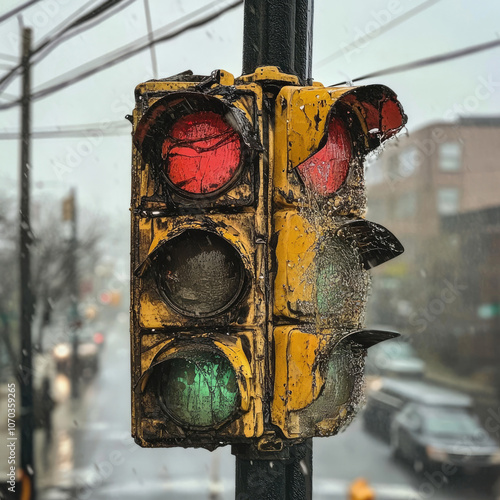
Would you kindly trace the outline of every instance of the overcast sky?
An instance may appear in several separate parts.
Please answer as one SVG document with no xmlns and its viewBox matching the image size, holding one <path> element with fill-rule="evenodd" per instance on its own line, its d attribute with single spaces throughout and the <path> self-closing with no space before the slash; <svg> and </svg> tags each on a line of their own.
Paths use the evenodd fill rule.
<svg viewBox="0 0 500 500">
<path fill-rule="evenodd" d="M 500 36 L 500 2 L 496 0 L 441 0 L 393 29 L 381 34 L 379 28 L 425 1 L 421 0 L 353 0 L 349 2 L 315 0 L 313 78 L 325 84 L 331 84 L 387 67 L 496 39 Z M 106 137 L 89 147 L 88 139 L 34 139 L 32 151 L 33 196 L 59 199 L 73 186 L 78 188 L 79 206 L 89 214 L 98 213 L 113 220 L 121 230 L 128 224 L 130 194 L 130 136 L 126 131 L 119 137 Z M 385 83 L 397 93 L 409 118 L 408 129 L 410 133 L 431 121 L 449 120 L 458 112 L 468 115 L 500 115 L 500 47 L 489 51 L 441 64 L 359 83 Z M 33 128 L 98 123 L 104 120 L 119 121 L 132 110 L 134 86 L 153 76 L 149 50 L 67 88 L 35 102 L 33 106 Z M 189 69 L 198 74 L 208 74 L 214 69 L 223 68 L 237 75 L 241 74 L 241 61 L 243 30 L 243 6 L 239 6 L 205 26 L 189 31 L 174 39 L 156 46 L 160 78 Z M 33 69 L 33 86 L 35 91 L 49 81 L 83 64 L 146 35 L 147 31 L 143 0 L 137 0 L 117 15 L 61 44 Z M 71 18 L 76 9 L 86 4 L 89 0 L 43 0 L 23 12 L 23 23 L 34 28 L 35 44 L 58 25 Z M 208 0 L 149 0 L 154 29 L 175 24 L 177 20 L 208 4 Z M 0 195 L 16 193 L 18 184 L 18 140 L 2 140 L 0 144 Z M 19 24 L 15 17 L 0 25 L 0 52 L 18 56 L 20 51 Z M 0 131 L 18 130 L 20 109 L 0 111 Z M 2 0 L 0 14 L 8 11 L 25 0 Z M 19 77 L 5 91 L 11 95 L 19 95 L 20 81 Z M 341 50 L 340 56 L 326 64 L 318 64 L 324 59 Z M 346 47 L 357 40 L 359 46 L 348 52 Z M 12 64 L 0 58 L 2 64 Z"/>
</svg>

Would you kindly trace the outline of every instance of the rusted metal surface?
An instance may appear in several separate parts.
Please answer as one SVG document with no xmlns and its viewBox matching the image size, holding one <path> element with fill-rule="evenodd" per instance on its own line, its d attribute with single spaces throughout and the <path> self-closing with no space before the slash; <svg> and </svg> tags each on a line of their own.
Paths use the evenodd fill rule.
<svg viewBox="0 0 500 500">
<path fill-rule="evenodd" d="M 365 348 L 388 337 L 361 331 L 370 281 L 368 269 L 400 254 L 404 250 L 398 240 L 386 229 L 362 219 L 366 205 L 363 164 L 364 156 L 402 128 L 406 118 L 394 93 L 386 87 L 378 85 L 356 88 L 325 88 L 319 84 L 311 87 L 284 86 L 276 97 L 274 158 L 272 163 L 275 243 L 274 315 L 280 326 L 273 326 L 274 364 L 275 372 L 271 419 L 289 439 L 333 435 L 350 422 L 362 399 L 362 382 Z"/>
<path fill-rule="evenodd" d="M 263 187 L 264 165 L 262 151 L 262 88 L 251 82 L 234 86 L 234 78 L 227 72 L 219 71 L 204 79 L 183 75 L 180 81 L 152 81 L 139 85 L 136 90 L 137 107 L 134 111 L 133 191 L 132 200 L 132 242 L 138 245 L 132 248 L 132 315 L 131 319 L 133 383 L 132 413 L 133 435 L 140 446 L 201 446 L 211 449 L 223 444 L 259 438 L 264 432 L 263 389 L 266 369 L 266 328 L 265 243 L 267 239 L 266 194 Z M 234 370 L 237 384 L 237 406 L 229 419 L 212 427 L 198 428 L 180 423 L 158 404 L 157 371 L 171 360 L 186 358 L 205 350 L 228 361 Z M 170 168 L 179 155 L 184 155 L 189 166 L 192 157 L 203 163 L 205 154 L 236 139 L 241 150 L 232 177 L 212 192 L 202 189 L 200 193 L 188 192 L 168 178 Z M 229 134 L 217 137 L 209 134 L 207 142 L 201 137 L 172 132 L 177 122 L 193 113 L 218 113 Z M 194 305 L 191 313 L 186 312 L 190 302 Z M 200 233 L 203 245 L 195 236 Z"/>
<path fill-rule="evenodd" d="M 277 68 L 265 67 L 238 79 L 221 69 L 205 78 L 186 73 L 170 79 L 147 82 L 136 87 L 132 176 L 132 285 L 131 289 L 132 395 L 133 436 L 141 446 L 200 446 L 210 449 L 226 444 L 250 444 L 258 453 L 278 453 L 311 437 L 333 435 L 350 422 L 362 398 L 362 376 L 366 348 L 395 334 L 362 330 L 370 280 L 369 269 L 402 253 L 402 246 L 389 230 L 365 220 L 364 156 L 402 128 L 407 120 L 393 91 L 381 85 L 353 88 L 300 87 L 298 77 L 281 73 Z M 167 367 L 190 356 L 199 361 L 198 372 L 205 370 L 224 381 L 234 410 L 213 411 L 215 424 L 209 427 L 210 415 L 195 414 L 192 426 L 160 403 L 161 381 L 169 380 Z M 207 352 L 232 369 L 223 376 L 206 367 Z M 220 169 L 212 173 L 208 157 L 217 149 L 217 164 Z M 201 180 L 192 183 L 191 177 L 201 172 Z M 194 370 L 183 386 L 197 377 Z M 220 400 L 219 387 L 212 400 Z"/>
</svg>

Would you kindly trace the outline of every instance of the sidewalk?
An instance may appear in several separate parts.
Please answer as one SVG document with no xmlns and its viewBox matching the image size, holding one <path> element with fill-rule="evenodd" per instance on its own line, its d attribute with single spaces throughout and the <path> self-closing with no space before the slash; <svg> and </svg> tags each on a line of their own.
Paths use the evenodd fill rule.
<svg viewBox="0 0 500 500">
<path fill-rule="evenodd" d="M 92 391 L 91 386 L 81 385 L 81 397 L 73 401 L 70 396 L 70 384 L 66 376 L 59 374 L 54 381 L 54 398 L 57 403 L 52 415 L 52 436 L 48 437 L 45 429 L 37 429 L 35 433 L 35 443 L 37 470 L 37 488 L 40 493 L 40 497 L 44 498 L 46 494 L 50 494 L 50 498 L 59 498 L 53 494 L 55 489 L 63 492 L 71 491 L 73 487 L 73 477 L 75 459 L 74 434 L 78 428 L 84 427 L 90 406 L 89 401 Z M 60 498 L 67 498 L 67 495 Z"/>
<path fill-rule="evenodd" d="M 36 483 L 40 498 L 44 498 L 44 493 L 50 491 L 50 499 L 59 498 L 54 495 L 54 488 L 58 489 L 63 493 L 73 489 L 73 478 L 75 451 L 73 442 L 75 429 L 85 426 L 92 395 L 92 387 L 82 384 L 81 390 L 82 394 L 78 400 L 72 401 L 70 397 L 70 384 L 66 376 L 59 374 L 52 380 L 53 386 L 53 398 L 57 403 L 52 415 L 52 436 L 48 437 L 45 429 L 39 428 L 34 430 L 35 469 Z M 16 425 L 15 432 L 18 439 L 16 449 L 16 470 L 19 471 L 19 460 L 21 451 L 20 411 L 20 393 L 15 377 L 8 380 L 3 380 L 0 384 L 0 482 L 5 482 L 7 478 L 9 449 L 6 445 L 7 433 L 7 405 L 8 383 L 12 382 L 16 383 Z M 68 498 L 67 492 L 61 498 Z"/>
</svg>

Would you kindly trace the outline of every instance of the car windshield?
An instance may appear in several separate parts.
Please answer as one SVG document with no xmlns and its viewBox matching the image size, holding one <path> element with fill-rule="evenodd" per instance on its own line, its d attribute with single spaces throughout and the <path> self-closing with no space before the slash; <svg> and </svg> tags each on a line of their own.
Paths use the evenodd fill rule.
<svg viewBox="0 0 500 500">
<path fill-rule="evenodd" d="M 432 435 L 447 436 L 475 436 L 482 435 L 484 432 L 473 417 L 464 411 L 438 410 L 430 410 L 423 413 L 423 426 L 425 432 Z"/>
</svg>

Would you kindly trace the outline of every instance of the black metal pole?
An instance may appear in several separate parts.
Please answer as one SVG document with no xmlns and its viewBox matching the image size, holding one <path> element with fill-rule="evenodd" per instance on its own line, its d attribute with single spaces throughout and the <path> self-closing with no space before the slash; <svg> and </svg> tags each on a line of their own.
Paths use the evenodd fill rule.
<svg viewBox="0 0 500 500">
<path fill-rule="evenodd" d="M 314 10 L 313 8 L 314 0 L 296 0 L 295 27 L 295 69 L 299 78 L 309 85 L 312 85 L 312 67 L 313 27 L 313 18 Z"/>
<path fill-rule="evenodd" d="M 313 0 L 245 0 L 244 17 L 243 74 L 252 73 L 257 67 L 268 65 L 277 66 L 284 72 L 298 76 L 302 84 L 311 83 L 312 52 L 312 36 Z"/>
<path fill-rule="evenodd" d="M 267 453 L 259 452 L 248 446 L 233 446 L 232 452 L 236 455 L 236 500 L 252 500 L 256 499 L 263 500 L 312 500 L 312 439 L 308 439 L 304 443 L 287 447 L 280 453 Z"/>
<path fill-rule="evenodd" d="M 31 83 L 30 79 L 31 63 L 31 43 L 32 33 L 30 28 L 24 28 L 22 42 L 22 66 L 23 70 L 21 106 L 21 140 L 20 163 L 20 223 L 19 227 L 20 273 L 20 364 L 18 372 L 18 379 L 21 390 L 21 409 L 20 414 L 21 442 L 20 465 L 23 473 L 22 478 L 23 498 L 34 499 L 36 495 L 35 490 L 35 475 L 33 434 L 34 424 L 33 397 L 32 342 L 33 295 L 31 285 L 30 256 L 30 246 L 32 242 L 32 236 L 30 222 L 30 148 L 31 126 Z"/>
<path fill-rule="evenodd" d="M 282 72 L 296 75 L 302 85 L 311 84 L 313 0 L 245 0 L 244 18 L 243 73 L 250 74 L 259 66 L 278 66 Z M 312 439 L 308 439 L 303 444 L 293 445 L 285 443 L 284 450 L 277 452 L 264 452 L 251 445 L 236 445 L 231 449 L 236 458 L 236 500 L 312 500 Z"/>
</svg>

